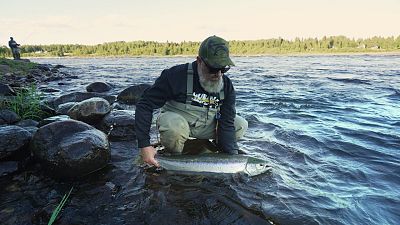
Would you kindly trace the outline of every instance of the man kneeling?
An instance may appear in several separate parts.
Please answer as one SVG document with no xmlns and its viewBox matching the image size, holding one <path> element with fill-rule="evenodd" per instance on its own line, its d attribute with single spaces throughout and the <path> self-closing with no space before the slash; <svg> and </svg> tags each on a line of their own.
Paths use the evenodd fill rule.
<svg viewBox="0 0 400 225">
<path fill-rule="evenodd" d="M 218 36 L 211 36 L 204 40 L 199 49 L 199 54 L 194 62 L 175 66 L 169 69 L 164 70 L 151 87 L 145 91 L 137 106 L 135 116 L 138 144 L 144 162 L 154 165 L 159 166 L 155 158 L 156 150 L 150 144 L 150 128 L 154 109 L 161 108 L 161 113 L 157 121 L 157 126 L 159 130 L 161 143 L 169 152 L 178 154 L 182 153 L 185 143 L 190 137 L 200 139 L 214 139 L 219 151 L 230 154 L 238 154 L 237 140 L 243 136 L 249 125 L 245 119 L 236 115 L 235 102 L 236 97 L 232 82 L 225 74 L 234 64 L 229 56 L 228 42 Z"/>
</svg>

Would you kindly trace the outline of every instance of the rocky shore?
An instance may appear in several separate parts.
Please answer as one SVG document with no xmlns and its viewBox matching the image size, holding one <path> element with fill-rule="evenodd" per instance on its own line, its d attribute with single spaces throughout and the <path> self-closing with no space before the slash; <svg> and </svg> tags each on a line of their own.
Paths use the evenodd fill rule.
<svg viewBox="0 0 400 225">
<path fill-rule="evenodd" d="M 25 118 L 19 114 L 18 110 L 14 110 L 10 105 L 23 95 L 19 94 L 26 88 L 33 84 L 37 85 L 56 80 L 71 79 L 77 79 L 67 73 L 59 70 L 65 66 L 59 65 L 45 65 L 37 64 L 28 69 L 15 69 L 3 62 L 0 66 L 0 130 L 0 177 L 11 176 L 22 172 L 28 167 L 32 165 L 38 166 L 50 176 L 54 178 L 71 180 L 77 179 L 105 167 L 111 160 L 110 141 L 114 140 L 121 141 L 127 140 L 132 142 L 135 138 L 134 117 L 134 111 L 125 109 L 124 105 L 134 105 L 148 85 L 139 85 L 126 88 L 116 96 L 111 94 L 112 85 L 101 82 L 95 82 L 87 86 L 85 90 L 69 93 L 56 97 L 45 97 L 40 99 L 40 110 L 44 113 L 32 118 Z M 29 96 L 24 96 L 28 98 L 22 101 L 29 103 Z M 23 61 L 18 63 L 26 64 L 30 61 Z M 40 92 L 45 92 L 50 90 L 41 89 Z"/>
</svg>

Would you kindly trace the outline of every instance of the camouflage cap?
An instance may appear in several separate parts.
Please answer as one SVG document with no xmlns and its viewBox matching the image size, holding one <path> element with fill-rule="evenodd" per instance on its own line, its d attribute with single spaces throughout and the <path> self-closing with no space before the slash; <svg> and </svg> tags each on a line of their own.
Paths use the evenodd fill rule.
<svg viewBox="0 0 400 225">
<path fill-rule="evenodd" d="M 214 68 L 223 68 L 227 66 L 234 66 L 234 64 L 230 58 L 229 55 L 229 47 L 228 42 L 221 38 L 214 35 L 207 38 L 201 43 L 199 50 L 199 56 L 209 65 Z"/>
</svg>

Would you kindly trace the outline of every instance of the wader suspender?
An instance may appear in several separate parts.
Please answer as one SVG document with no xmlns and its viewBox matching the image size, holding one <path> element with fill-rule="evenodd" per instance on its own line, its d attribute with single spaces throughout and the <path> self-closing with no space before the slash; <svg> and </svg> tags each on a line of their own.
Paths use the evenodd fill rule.
<svg viewBox="0 0 400 225">
<path fill-rule="evenodd" d="M 187 81 L 186 100 L 186 104 L 191 105 L 193 93 L 193 70 L 192 63 L 188 63 L 187 76 Z M 217 135 L 219 120 L 221 116 L 220 111 L 220 107 L 221 103 L 220 103 L 218 105 L 216 108 L 217 110 L 215 117 L 216 121 L 215 135 L 216 133 L 215 140 L 217 144 L 218 142 L 218 135 Z M 220 102 L 225 98 L 224 97 L 224 87 L 219 93 L 219 102 Z"/>
</svg>

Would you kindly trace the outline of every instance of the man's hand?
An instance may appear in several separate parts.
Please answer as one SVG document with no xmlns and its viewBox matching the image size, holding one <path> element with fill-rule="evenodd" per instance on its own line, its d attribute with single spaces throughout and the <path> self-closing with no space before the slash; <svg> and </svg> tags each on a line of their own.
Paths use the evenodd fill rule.
<svg viewBox="0 0 400 225">
<path fill-rule="evenodd" d="M 154 156 L 155 156 L 157 152 L 153 146 L 146 146 L 148 147 L 141 148 L 141 152 L 142 160 L 147 163 L 154 166 L 158 167 L 160 166 L 158 162 L 156 161 Z"/>
</svg>

